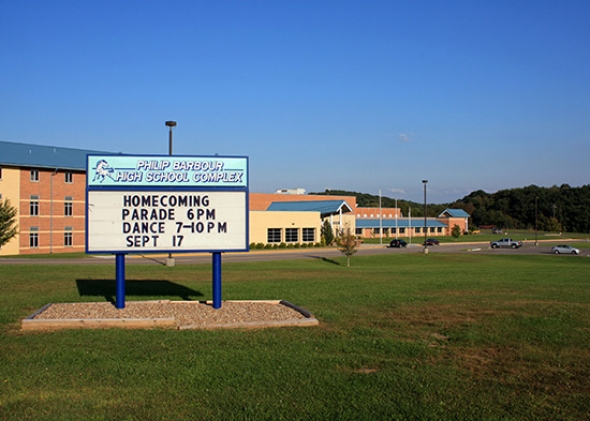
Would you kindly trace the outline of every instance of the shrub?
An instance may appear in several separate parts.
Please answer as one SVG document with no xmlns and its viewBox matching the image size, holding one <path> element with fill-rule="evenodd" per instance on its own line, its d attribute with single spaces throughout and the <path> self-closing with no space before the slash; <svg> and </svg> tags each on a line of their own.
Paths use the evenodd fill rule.
<svg viewBox="0 0 590 421">
<path fill-rule="evenodd" d="M 323 224 L 321 228 L 321 233 L 322 241 L 327 245 L 331 245 L 334 241 L 335 238 L 334 235 L 332 227 L 328 220 L 326 219 Z"/>
<path fill-rule="evenodd" d="M 453 227 L 451 232 L 453 237 L 455 238 L 455 240 L 459 238 L 461 234 L 461 230 L 460 226 L 459 226 L 455 224 Z"/>
</svg>

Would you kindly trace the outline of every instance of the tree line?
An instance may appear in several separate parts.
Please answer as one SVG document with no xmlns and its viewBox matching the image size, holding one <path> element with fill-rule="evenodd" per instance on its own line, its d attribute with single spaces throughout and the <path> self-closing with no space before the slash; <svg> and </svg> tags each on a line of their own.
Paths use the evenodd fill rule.
<svg viewBox="0 0 590 421">
<path fill-rule="evenodd" d="M 560 186 L 542 187 L 531 185 L 526 187 L 500 190 L 494 193 L 487 193 L 482 190 L 475 191 L 464 197 L 453 202 L 440 204 L 427 204 L 427 216 L 436 217 L 447 208 L 462 209 L 471 215 L 470 225 L 483 228 L 492 227 L 511 229 L 537 229 L 542 231 L 563 232 L 577 232 L 586 233 L 590 232 L 590 184 L 579 187 L 572 187 L 566 184 Z M 381 207 L 395 207 L 395 199 L 387 197 L 341 190 L 326 190 L 326 192 L 309 194 L 325 195 L 356 196 L 358 207 L 378 207 L 381 200 Z M 404 216 L 408 216 L 408 211 L 411 207 L 412 217 L 424 216 L 424 204 L 405 200 L 397 199 L 397 207 L 401 209 Z"/>
<path fill-rule="evenodd" d="M 453 203 L 449 206 L 463 209 L 471 215 L 472 223 L 478 226 L 491 225 L 501 228 L 526 229 L 537 229 L 545 231 L 590 233 L 590 184 L 579 187 L 572 187 L 565 183 L 560 186 L 553 186 L 548 188 L 532 185 L 522 188 L 506 189 L 490 194 L 480 190 L 476 191 Z"/>
</svg>

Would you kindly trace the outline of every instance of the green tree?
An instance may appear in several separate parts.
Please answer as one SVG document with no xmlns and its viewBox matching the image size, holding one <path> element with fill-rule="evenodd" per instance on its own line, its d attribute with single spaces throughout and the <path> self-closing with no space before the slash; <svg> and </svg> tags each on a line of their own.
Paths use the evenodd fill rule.
<svg viewBox="0 0 590 421">
<path fill-rule="evenodd" d="M 454 238 L 457 239 L 460 237 L 461 233 L 461 229 L 459 225 L 455 224 L 452 229 L 451 233 Z"/>
<path fill-rule="evenodd" d="M 16 215 L 17 217 L 17 209 L 11 206 L 9 200 L 0 200 L 0 247 L 7 243 L 16 236 L 17 232 Z"/>
<path fill-rule="evenodd" d="M 332 227 L 329 221 L 326 219 L 323 224 L 321 230 L 321 234 L 322 240 L 325 244 L 329 246 L 330 245 L 334 242 L 334 235 Z"/>
<path fill-rule="evenodd" d="M 355 235 L 351 233 L 350 228 L 345 232 L 344 232 L 336 239 L 339 251 L 347 257 L 347 267 L 350 267 L 350 260 L 351 256 L 357 252 L 357 240 Z"/>
</svg>

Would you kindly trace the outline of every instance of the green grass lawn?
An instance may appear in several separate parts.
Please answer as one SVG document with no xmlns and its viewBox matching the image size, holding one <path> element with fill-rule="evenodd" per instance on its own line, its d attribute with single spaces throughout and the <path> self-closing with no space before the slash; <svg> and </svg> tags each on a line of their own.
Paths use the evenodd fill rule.
<svg viewBox="0 0 590 421">
<path fill-rule="evenodd" d="M 85 281 L 114 281 L 114 266 L 0 265 L 0 420 L 566 420 L 590 419 L 590 258 L 571 256 L 473 255 L 433 253 L 353 257 L 350 269 L 344 259 L 225 264 L 223 270 L 223 299 L 285 299 L 306 308 L 320 320 L 320 326 L 249 330 L 203 331 L 139 330 L 68 330 L 52 332 L 20 332 L 20 320 L 49 302 L 102 301 L 108 298 L 80 292 L 77 285 Z M 135 285 L 127 299 L 211 299 L 211 269 L 209 265 L 167 267 L 127 265 L 127 279 L 131 281 L 168 281 L 169 289 L 144 290 Z"/>
</svg>

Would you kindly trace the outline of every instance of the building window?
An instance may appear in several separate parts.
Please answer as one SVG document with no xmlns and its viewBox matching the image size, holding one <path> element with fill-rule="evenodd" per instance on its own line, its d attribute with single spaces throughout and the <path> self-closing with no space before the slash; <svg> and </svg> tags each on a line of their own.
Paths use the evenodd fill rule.
<svg viewBox="0 0 590 421">
<path fill-rule="evenodd" d="M 417 234 L 421 232 L 421 228 L 420 227 L 416 227 L 415 229 L 415 233 Z"/>
<path fill-rule="evenodd" d="M 30 200 L 29 215 L 32 216 L 38 216 L 39 214 L 39 196 L 37 195 L 32 195 L 30 196 Z"/>
<path fill-rule="evenodd" d="M 67 196 L 65 197 L 64 208 L 64 215 L 67 216 L 72 216 L 73 214 L 73 197 Z"/>
<path fill-rule="evenodd" d="M 401 234 L 405 234 L 405 228 L 399 228 L 399 233 Z"/>
<path fill-rule="evenodd" d="M 2 180 L 2 167 L 0 167 L 0 180 Z"/>
<path fill-rule="evenodd" d="M 285 239 L 287 243 L 291 243 L 298 242 L 298 231 L 300 231 L 296 228 L 287 228 L 286 231 L 285 229 L 286 233 Z"/>
<path fill-rule="evenodd" d="M 389 233 L 389 228 L 383 228 L 383 233 L 384 235 L 388 235 Z M 395 228 L 392 228 L 392 233 L 395 234 Z"/>
<path fill-rule="evenodd" d="M 315 228 L 303 228 L 302 231 L 302 241 L 305 242 L 315 242 Z"/>
<path fill-rule="evenodd" d="M 380 234 L 380 228 L 373 228 L 373 234 L 378 235 Z"/>
<path fill-rule="evenodd" d="M 73 236 L 72 227 L 68 226 L 65 227 L 64 238 L 64 246 L 69 247 L 73 246 Z"/>
<path fill-rule="evenodd" d="M 267 233 L 267 243 L 280 243 L 281 241 L 281 229 L 279 228 L 268 228 Z"/>
<path fill-rule="evenodd" d="M 38 227 L 32 227 L 30 228 L 29 241 L 29 247 L 32 248 L 38 248 L 39 246 L 39 240 Z"/>
<path fill-rule="evenodd" d="M 437 227 L 437 233 L 440 233 L 438 234 L 442 233 L 442 227 Z"/>
<path fill-rule="evenodd" d="M 71 172 L 65 172 L 65 183 L 73 183 L 73 173 Z"/>
<path fill-rule="evenodd" d="M 435 231 L 435 227 L 430 227 L 430 233 L 434 233 Z"/>
<path fill-rule="evenodd" d="M 30 170 L 30 181 L 38 182 L 39 180 L 39 171 L 37 170 Z"/>
<path fill-rule="evenodd" d="M 361 234 L 362 236 L 363 232 L 362 228 L 355 228 L 355 234 L 360 236 Z"/>
</svg>

